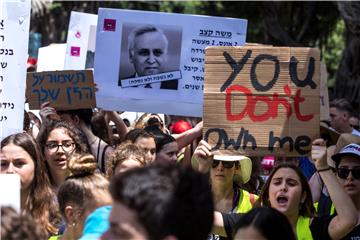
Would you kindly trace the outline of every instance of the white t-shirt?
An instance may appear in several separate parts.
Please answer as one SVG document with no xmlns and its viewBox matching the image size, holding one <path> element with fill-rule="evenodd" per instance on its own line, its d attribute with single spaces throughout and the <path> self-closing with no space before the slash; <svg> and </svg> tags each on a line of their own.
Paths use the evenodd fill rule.
<svg viewBox="0 0 360 240">
<path fill-rule="evenodd" d="M 360 136 L 360 132 L 355 129 L 354 128 L 351 134 L 353 135 Z"/>
</svg>

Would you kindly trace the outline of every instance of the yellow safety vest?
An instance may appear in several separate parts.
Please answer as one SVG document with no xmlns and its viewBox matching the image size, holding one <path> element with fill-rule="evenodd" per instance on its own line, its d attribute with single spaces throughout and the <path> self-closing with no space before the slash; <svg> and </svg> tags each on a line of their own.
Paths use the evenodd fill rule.
<svg viewBox="0 0 360 240">
<path fill-rule="evenodd" d="M 334 215 L 335 211 L 335 208 L 333 202 L 331 205 L 329 216 Z M 313 204 L 316 211 L 317 212 L 318 212 L 318 208 L 319 202 L 317 202 Z"/>
<path fill-rule="evenodd" d="M 313 239 L 312 234 L 310 228 L 310 218 L 308 217 L 299 216 L 296 227 L 296 230 L 297 240 L 311 240 Z"/>
<path fill-rule="evenodd" d="M 235 213 L 246 213 L 252 209 L 253 207 L 253 205 L 259 197 L 257 195 L 253 194 L 250 193 L 245 190 L 241 189 L 239 189 L 239 192 L 240 196 L 237 205 L 233 210 L 232 212 Z"/>
</svg>

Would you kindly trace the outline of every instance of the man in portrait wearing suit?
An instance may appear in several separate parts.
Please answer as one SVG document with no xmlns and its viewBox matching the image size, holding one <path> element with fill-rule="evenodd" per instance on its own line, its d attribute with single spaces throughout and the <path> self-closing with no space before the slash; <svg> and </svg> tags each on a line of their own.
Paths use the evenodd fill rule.
<svg viewBox="0 0 360 240">
<path fill-rule="evenodd" d="M 146 26 L 141 26 L 131 31 L 128 37 L 128 48 L 130 60 L 134 67 L 135 73 L 127 77 L 123 78 L 124 79 L 132 78 L 150 75 L 159 74 L 165 72 L 165 67 L 167 60 L 168 44 L 168 40 L 164 33 L 158 28 L 154 26 L 150 25 L 144 25 Z M 166 81 L 142 85 L 137 86 L 139 87 L 159 89 L 170 89 L 177 90 L 178 86 L 178 80 L 170 80 Z M 121 86 L 121 80 L 119 80 L 119 86 Z"/>
</svg>

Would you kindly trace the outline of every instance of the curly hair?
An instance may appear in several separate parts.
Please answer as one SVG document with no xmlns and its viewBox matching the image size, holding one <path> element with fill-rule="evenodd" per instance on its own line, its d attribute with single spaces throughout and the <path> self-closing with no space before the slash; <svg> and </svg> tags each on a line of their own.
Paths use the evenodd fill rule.
<svg viewBox="0 0 360 240">
<path fill-rule="evenodd" d="M 2 206 L 1 209 L 1 228 L 0 226 L 1 232 L 1 239 L 11 240 L 26 239 L 48 239 L 48 234 L 43 229 L 41 224 L 39 224 L 32 219 L 30 215 L 22 214 L 18 214 L 14 209 L 10 207 L 6 207 Z"/>
<path fill-rule="evenodd" d="M 41 153 L 45 156 L 45 149 L 46 143 L 50 134 L 54 129 L 58 129 L 61 128 L 65 129 L 67 134 L 71 137 L 75 144 L 75 148 L 74 153 L 82 154 L 91 153 L 90 151 L 90 147 L 87 139 L 85 135 L 81 130 L 70 124 L 64 121 L 55 121 L 57 120 L 50 122 L 50 125 L 44 128 L 40 129 L 40 131 L 36 139 L 41 149 Z M 46 169 L 47 172 L 50 177 L 50 181 L 53 185 L 53 181 L 51 173 L 47 161 L 45 161 Z"/>
<path fill-rule="evenodd" d="M 144 151 L 139 147 L 135 144 L 131 143 L 130 141 L 126 141 L 119 145 L 112 153 L 109 158 L 108 165 L 106 171 L 106 175 L 110 180 L 113 176 L 115 172 L 116 167 L 121 164 L 125 161 L 129 159 L 133 159 L 140 163 L 141 167 L 146 165 L 146 157 Z"/>
</svg>

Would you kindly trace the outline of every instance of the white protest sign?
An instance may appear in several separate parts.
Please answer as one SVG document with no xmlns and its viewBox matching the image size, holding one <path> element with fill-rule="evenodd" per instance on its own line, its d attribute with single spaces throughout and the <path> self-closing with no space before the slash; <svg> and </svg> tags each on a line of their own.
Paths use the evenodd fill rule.
<svg viewBox="0 0 360 240">
<path fill-rule="evenodd" d="M 39 48 L 38 54 L 37 71 L 37 72 L 48 71 L 64 70 L 64 65 L 66 49 L 66 44 L 51 44 L 47 46 Z"/>
<path fill-rule="evenodd" d="M 93 68 L 95 50 L 96 34 L 97 16 L 98 15 L 72 11 L 69 24 L 67 39 L 67 47 L 66 51 L 65 60 L 64 70 L 82 70 L 86 68 Z"/>
<path fill-rule="evenodd" d="M 0 86 L 0 138 L 3 138 L 11 134 L 22 131 L 23 125 L 26 78 L 26 66 L 28 51 L 29 30 L 30 16 L 31 1 L 11 0 L 13 1 L 0 1 Z"/>
<path fill-rule="evenodd" d="M 19 214 L 21 209 L 20 204 L 20 190 L 21 186 L 20 181 L 20 176 L 17 174 L 0 174 L 0 206 L 9 206 L 13 207 Z"/>
<path fill-rule="evenodd" d="M 99 90 L 96 94 L 97 106 L 109 110 L 121 110 L 145 112 L 158 112 L 176 115 L 195 116 L 202 116 L 204 69 L 204 50 L 206 46 L 226 46 L 245 45 L 247 21 L 240 19 L 153 12 L 113 9 L 99 9 L 98 13 L 94 78 Z"/>
</svg>

